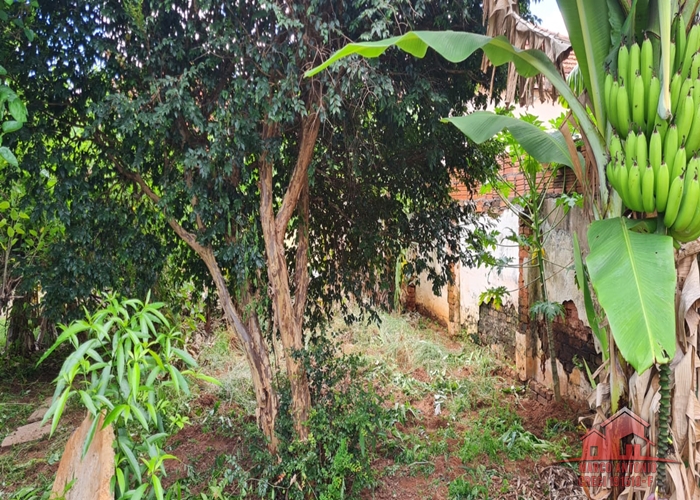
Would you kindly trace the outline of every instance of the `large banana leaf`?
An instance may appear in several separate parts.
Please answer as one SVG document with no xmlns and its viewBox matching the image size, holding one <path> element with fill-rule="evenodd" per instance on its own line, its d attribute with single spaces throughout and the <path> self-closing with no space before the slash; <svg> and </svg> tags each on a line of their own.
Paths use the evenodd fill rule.
<svg viewBox="0 0 700 500">
<path fill-rule="evenodd" d="M 610 51 L 611 44 L 610 25 L 607 0 L 557 0 L 563 18 L 567 28 L 569 37 L 585 82 L 585 86 L 591 99 L 599 130 L 604 133 L 606 124 L 605 117 L 604 94 L 603 90 L 605 77 L 604 62 Z"/>
<path fill-rule="evenodd" d="M 644 234 L 631 231 L 627 228 L 626 219 L 617 218 L 593 222 L 588 231 L 589 255 L 586 260 L 591 280 L 600 304 L 606 312 L 614 339 L 622 355 L 640 374 L 657 362 L 663 362 L 673 357 L 676 348 L 675 331 L 675 295 L 676 275 L 674 263 L 672 237 L 655 234 Z"/>
<path fill-rule="evenodd" d="M 496 115 L 485 111 L 477 111 L 465 116 L 453 117 L 442 120 L 451 123 L 470 139 L 479 144 L 491 138 L 505 128 L 531 156 L 541 163 L 558 163 L 567 165 L 573 168 L 573 162 L 563 135 L 557 130 L 549 133 L 532 124 L 514 117 Z"/>
<path fill-rule="evenodd" d="M 437 32 L 423 31 L 413 31 L 401 36 L 379 41 L 354 43 L 349 44 L 336 52 L 322 64 L 306 72 L 305 77 L 313 76 L 338 60 L 354 54 L 372 58 L 381 56 L 389 47 L 395 46 L 408 53 L 420 58 L 424 57 L 429 47 L 437 52 L 450 62 L 459 62 L 464 60 L 480 48 L 496 67 L 511 61 L 520 75 L 530 77 L 540 73 L 547 77 L 563 98 L 567 101 L 583 132 L 588 138 L 597 165 L 599 178 L 605 178 L 606 152 L 604 141 L 582 105 L 547 56 L 539 50 L 523 50 L 513 47 L 504 36 L 494 38 L 473 33 L 448 31 Z M 605 202 L 608 193 L 605 183 L 600 183 L 601 198 Z"/>
</svg>

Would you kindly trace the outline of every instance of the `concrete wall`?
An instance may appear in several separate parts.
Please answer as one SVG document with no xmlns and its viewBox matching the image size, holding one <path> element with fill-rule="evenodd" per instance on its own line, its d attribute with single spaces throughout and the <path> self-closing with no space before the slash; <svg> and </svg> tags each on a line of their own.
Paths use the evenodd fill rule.
<svg viewBox="0 0 700 500">
<path fill-rule="evenodd" d="M 504 301 L 504 305 L 511 305 L 517 308 L 518 300 L 518 280 L 519 276 L 518 261 L 518 254 L 519 250 L 515 243 L 505 240 L 505 236 L 512 232 L 518 233 L 518 217 L 510 211 L 504 210 L 498 218 L 493 219 L 494 229 L 499 230 L 501 241 L 495 252 L 496 258 L 510 258 L 514 267 L 505 269 L 499 274 L 497 270 L 484 267 L 470 268 L 463 266 L 459 269 L 460 292 L 460 308 L 461 324 L 468 334 L 477 334 L 480 316 L 479 295 L 489 288 L 501 286 L 505 286 L 510 292 Z"/>
<path fill-rule="evenodd" d="M 420 276 L 415 288 L 415 301 L 417 310 L 423 314 L 436 320 L 441 324 L 446 326 L 449 318 L 449 311 L 447 287 L 442 287 L 440 295 L 434 295 L 432 288 L 432 284 L 427 277 L 427 272 L 423 272 Z M 431 257 L 433 263 L 435 260 L 434 253 Z"/>
</svg>

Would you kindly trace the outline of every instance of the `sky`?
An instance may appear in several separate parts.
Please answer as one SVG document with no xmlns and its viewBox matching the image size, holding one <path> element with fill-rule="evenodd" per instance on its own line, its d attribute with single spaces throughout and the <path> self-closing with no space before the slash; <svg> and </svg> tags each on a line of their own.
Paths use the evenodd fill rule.
<svg viewBox="0 0 700 500">
<path fill-rule="evenodd" d="M 559 11 L 556 0 L 542 0 L 537 3 L 531 2 L 530 7 L 531 12 L 542 20 L 542 26 L 552 31 L 562 34 L 567 34 L 567 32 L 562 18 Z"/>
</svg>

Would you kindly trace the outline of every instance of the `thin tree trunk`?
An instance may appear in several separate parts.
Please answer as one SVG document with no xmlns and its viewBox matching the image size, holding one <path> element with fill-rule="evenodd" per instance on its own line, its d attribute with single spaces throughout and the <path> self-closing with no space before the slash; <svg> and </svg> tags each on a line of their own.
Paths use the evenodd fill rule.
<svg viewBox="0 0 700 500">
<path fill-rule="evenodd" d="M 205 248 L 200 256 L 207 266 L 215 283 L 223 311 L 228 324 L 242 341 L 242 345 L 250 366 L 257 405 L 256 412 L 257 424 L 268 439 L 268 447 L 273 454 L 277 453 L 279 442 L 275 432 L 275 428 L 278 406 L 277 394 L 272 386 L 273 377 L 268 354 L 256 314 L 251 314 L 245 327 L 236 309 L 229 292 L 224 278 L 213 254 L 209 248 Z"/>
<path fill-rule="evenodd" d="M 287 374 L 290 382 L 292 401 L 292 415 L 296 434 L 299 439 L 306 440 L 308 436 L 307 422 L 311 406 L 311 400 L 308 379 L 302 363 L 292 354 L 303 349 L 303 321 L 308 285 L 308 167 L 311 161 L 320 123 L 319 116 L 315 113 L 303 118 L 297 162 L 278 213 L 274 213 L 273 166 L 264 153 L 260 161 L 260 186 L 261 204 L 260 215 L 266 251 L 268 276 L 274 313 L 284 349 Z M 289 273 L 287 268 L 285 238 L 289 221 L 295 209 L 300 212 L 301 223 L 297 230 L 297 246 L 295 277 L 296 287 L 293 301 Z M 264 136 L 271 139 L 276 132 L 273 128 L 265 125 Z"/>
</svg>

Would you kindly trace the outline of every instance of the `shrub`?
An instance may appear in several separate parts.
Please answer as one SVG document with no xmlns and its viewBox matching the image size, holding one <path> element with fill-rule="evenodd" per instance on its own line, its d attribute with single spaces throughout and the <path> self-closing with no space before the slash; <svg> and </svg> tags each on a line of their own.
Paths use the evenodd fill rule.
<svg viewBox="0 0 700 500">
<path fill-rule="evenodd" d="M 176 458 L 164 453 L 160 447 L 170 433 L 186 424 L 188 419 L 177 412 L 175 396 L 180 393 L 190 393 L 186 376 L 190 375 L 215 383 L 214 379 L 195 372 L 196 362 L 182 347 L 182 335 L 170 326 L 160 310 L 164 304 L 133 299 L 119 300 L 115 295 L 105 296 L 104 306 L 93 314 L 86 313 L 86 318 L 61 327 L 62 331 L 54 344 L 40 360 L 39 364 L 57 348 L 68 341 L 75 349 L 65 360 L 56 381 L 57 385 L 51 406 L 44 419 L 52 419 L 51 433 L 54 432 L 70 398 L 77 395 L 90 414 L 93 422 L 83 449 L 84 455 L 97 430 L 100 414 L 104 415 L 104 425 L 113 424 L 116 440 L 116 468 L 113 484 L 116 499 L 128 496 L 163 499 L 164 494 L 160 479 L 164 460 Z"/>
</svg>

